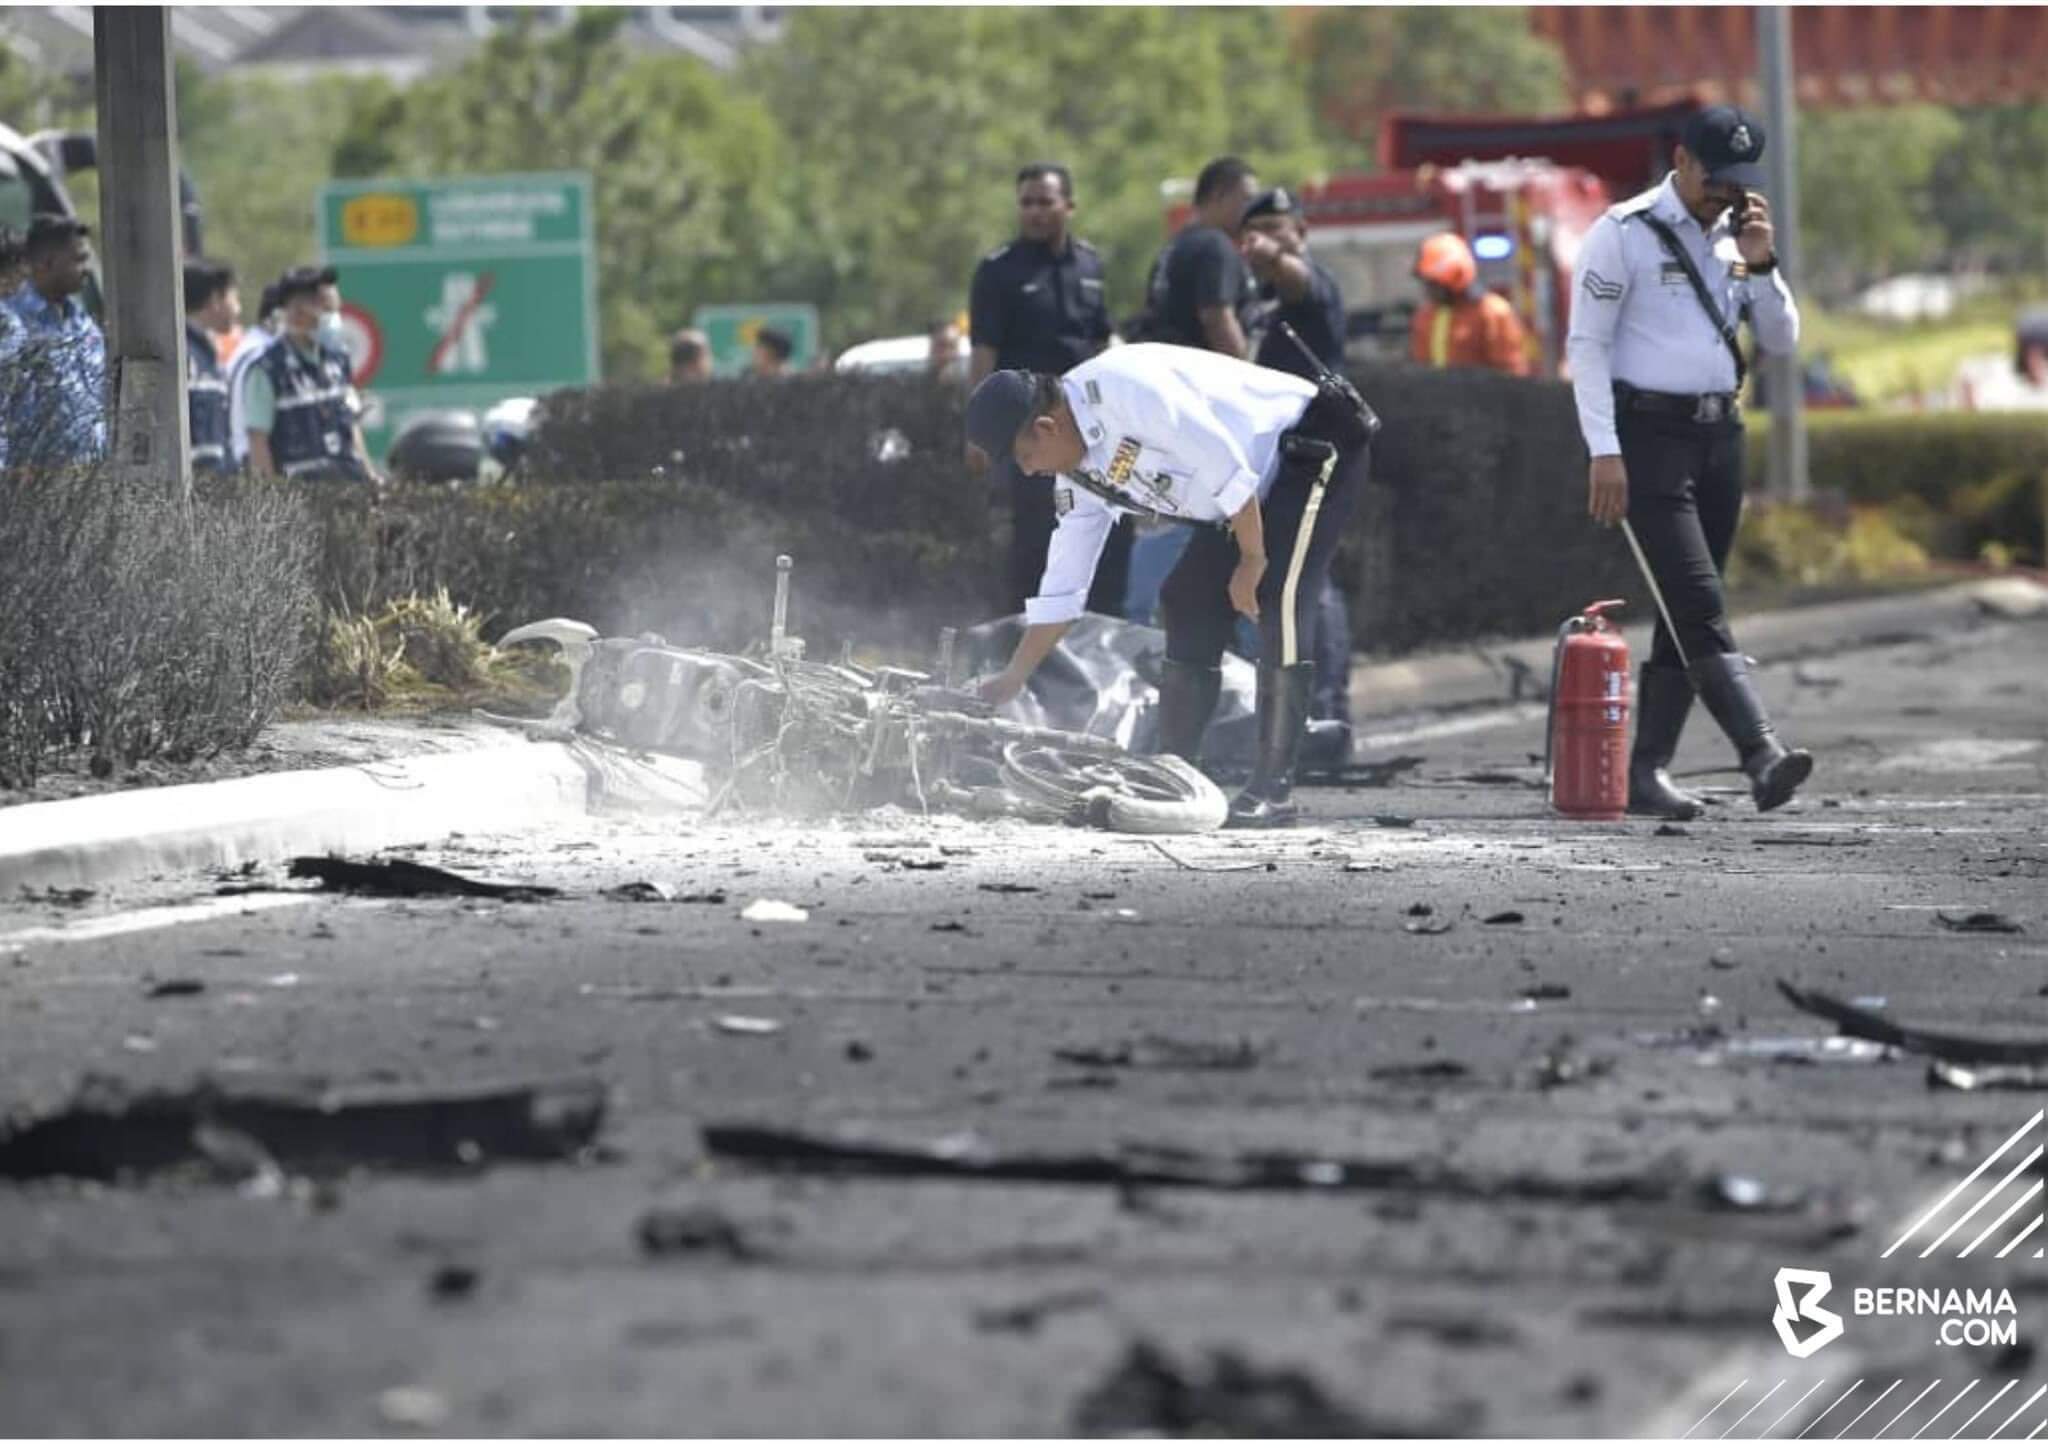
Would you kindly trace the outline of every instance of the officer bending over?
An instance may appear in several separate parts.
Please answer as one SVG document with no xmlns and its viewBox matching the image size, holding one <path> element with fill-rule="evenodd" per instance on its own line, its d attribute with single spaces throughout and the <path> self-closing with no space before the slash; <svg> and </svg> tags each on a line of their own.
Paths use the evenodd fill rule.
<svg viewBox="0 0 2048 1448">
<path fill-rule="evenodd" d="M 1160 690 L 1160 751 L 1194 761 L 1220 693 L 1220 661 L 1239 613 L 1255 620 L 1262 636 L 1257 695 L 1258 751 L 1253 777 L 1231 806 L 1231 825 L 1257 827 L 1291 824 L 1299 812 L 1290 799 L 1294 768 L 1308 712 L 1313 664 L 1302 661 L 1330 560 L 1367 469 L 1370 431 L 1359 412 L 1310 381 L 1199 349 L 1140 343 L 1111 351 L 1058 376 L 1018 371 L 992 373 L 969 398 L 968 440 L 993 458 L 1008 454 L 1027 472 L 1056 474 L 1055 507 L 1059 515 L 1038 595 L 1026 602 L 1027 628 L 1007 668 L 982 686 L 984 697 L 999 705 L 1015 697 L 1079 614 L 1106 537 L 1119 517 L 1129 514 L 1190 525 L 1195 535 L 1161 591 L 1167 651 Z"/>
<path fill-rule="evenodd" d="M 1787 802 L 1813 769 L 1811 755 L 1780 743 L 1727 619 L 1722 576 L 1742 507 L 1743 430 L 1738 400 L 1746 369 L 1735 326 L 1745 316 L 1760 348 L 1790 353 L 1799 339 L 1799 314 L 1775 258 L 1769 206 L 1760 193 L 1765 131 L 1738 108 L 1716 105 L 1687 121 L 1671 172 L 1662 184 L 1613 208 L 1588 231 L 1577 261 L 1568 352 L 1580 422 L 1590 454 L 1589 511 L 1599 523 L 1624 525 L 1663 602 L 1651 653 L 1641 670 L 1630 773 L 1630 812 L 1690 818 L 1703 801 L 1677 789 L 1666 772 L 1696 693 L 1738 751 L 1759 811 Z"/>
</svg>

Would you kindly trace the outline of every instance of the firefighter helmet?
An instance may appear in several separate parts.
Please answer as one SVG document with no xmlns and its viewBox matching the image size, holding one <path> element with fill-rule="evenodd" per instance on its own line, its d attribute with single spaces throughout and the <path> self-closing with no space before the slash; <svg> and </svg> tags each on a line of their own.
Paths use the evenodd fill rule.
<svg viewBox="0 0 2048 1448">
<path fill-rule="evenodd" d="M 1455 294 L 1461 294 L 1471 287 L 1477 276 L 1477 267 L 1472 251 L 1463 238 L 1455 233 L 1445 232 L 1430 236 L 1422 242 L 1414 274 L 1424 281 L 1436 284 Z"/>
</svg>

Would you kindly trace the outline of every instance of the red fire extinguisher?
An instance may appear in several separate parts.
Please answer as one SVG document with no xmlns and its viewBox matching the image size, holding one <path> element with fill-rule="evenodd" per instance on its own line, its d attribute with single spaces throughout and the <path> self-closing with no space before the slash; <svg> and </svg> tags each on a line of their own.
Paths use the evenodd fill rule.
<svg viewBox="0 0 2048 1448">
<path fill-rule="evenodd" d="M 1575 819 L 1619 820 L 1625 817 L 1628 795 L 1630 668 L 1627 642 L 1604 615 L 1623 606 L 1623 599 L 1591 603 L 1562 626 L 1554 653 L 1547 749 L 1552 805 L 1559 814 Z"/>
</svg>

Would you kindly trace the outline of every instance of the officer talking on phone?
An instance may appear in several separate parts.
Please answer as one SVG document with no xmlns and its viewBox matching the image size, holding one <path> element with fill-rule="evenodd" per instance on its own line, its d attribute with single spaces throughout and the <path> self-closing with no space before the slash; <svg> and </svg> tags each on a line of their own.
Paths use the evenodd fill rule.
<svg viewBox="0 0 2048 1448">
<path fill-rule="evenodd" d="M 1589 512 L 1602 525 L 1619 524 L 1659 604 L 1654 644 L 1639 678 L 1629 804 L 1630 812 L 1690 819 L 1703 801 L 1676 788 L 1666 772 L 1696 694 L 1734 745 L 1760 812 L 1783 805 L 1812 771 L 1812 757 L 1779 741 L 1728 621 L 1721 577 L 1742 509 L 1743 429 L 1738 398 L 1748 370 L 1736 329 L 1745 318 L 1758 346 L 1771 353 L 1791 353 L 1800 336 L 1798 311 L 1776 260 L 1769 206 L 1759 191 L 1766 134 L 1755 119 L 1733 106 L 1713 106 L 1689 118 L 1674 154 L 1674 169 L 1660 185 L 1612 208 L 1586 234 L 1576 265 L 1567 351 L 1582 432 L 1589 450 Z"/>
</svg>

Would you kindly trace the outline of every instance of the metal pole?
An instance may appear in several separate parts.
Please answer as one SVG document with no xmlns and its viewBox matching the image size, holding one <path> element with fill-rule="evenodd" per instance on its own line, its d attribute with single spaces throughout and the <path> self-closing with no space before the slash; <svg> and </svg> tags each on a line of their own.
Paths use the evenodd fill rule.
<svg viewBox="0 0 2048 1448">
<path fill-rule="evenodd" d="M 168 483 L 182 492 L 190 473 L 182 294 L 183 249 L 169 10 L 163 7 L 101 7 L 93 7 L 97 108 L 97 165 L 101 189 L 99 250 L 105 284 L 108 363 L 114 410 L 111 453 L 115 474 L 123 482 Z"/>
<path fill-rule="evenodd" d="M 1804 275 L 1800 269 L 1797 113 L 1793 82 L 1794 64 L 1790 7 L 1770 4 L 1755 10 L 1767 139 L 1765 159 L 1778 263 L 1788 286 L 1797 286 Z M 1768 488 L 1773 499 L 1805 502 L 1809 487 L 1802 370 L 1797 356 L 1765 356 L 1761 360 L 1770 408 Z"/>
</svg>

